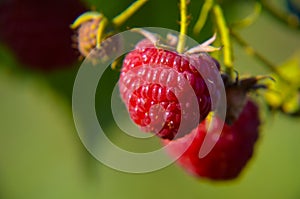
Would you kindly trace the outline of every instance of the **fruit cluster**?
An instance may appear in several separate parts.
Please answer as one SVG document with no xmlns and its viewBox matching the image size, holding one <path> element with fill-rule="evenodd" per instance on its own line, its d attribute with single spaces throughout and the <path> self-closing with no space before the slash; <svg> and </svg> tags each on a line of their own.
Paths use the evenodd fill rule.
<svg viewBox="0 0 300 199">
<path fill-rule="evenodd" d="M 249 98 L 248 92 L 265 86 L 257 84 L 262 77 L 252 77 L 232 80 L 232 77 L 222 72 L 219 62 L 206 53 L 221 49 L 209 45 L 215 40 L 215 36 L 203 43 L 188 50 L 178 47 L 182 40 L 173 35 L 168 35 L 166 39 L 159 38 L 154 34 L 142 29 L 135 30 L 146 37 L 136 44 L 134 49 L 125 56 L 121 70 L 119 82 L 119 89 L 121 97 L 134 123 L 140 127 L 142 131 L 152 133 L 161 138 L 170 156 L 178 157 L 177 162 L 188 172 L 196 176 L 216 180 L 227 180 L 237 178 L 252 156 L 255 144 L 259 136 L 260 119 L 258 106 Z M 94 57 L 93 52 L 103 51 L 107 53 L 115 51 L 102 46 L 103 40 L 107 35 L 105 33 L 106 19 L 101 13 L 89 12 L 81 16 L 73 23 L 72 28 L 78 31 L 76 39 L 79 52 L 85 57 Z M 225 88 L 227 104 L 226 119 L 214 113 L 213 106 L 215 102 L 219 106 L 222 93 L 220 88 Z M 206 141 L 214 143 L 212 150 L 204 157 L 200 156 L 201 149 Z M 121 43 L 117 42 L 118 48 Z M 222 81 L 217 81 L 218 77 Z"/>
<path fill-rule="evenodd" d="M 236 178 L 240 173 L 252 155 L 258 135 L 260 122 L 258 107 L 249 98 L 247 94 L 249 90 L 259 88 L 257 82 L 259 78 L 253 77 L 230 82 L 226 76 L 221 74 L 218 62 L 208 55 L 205 51 L 205 46 L 201 45 L 198 51 L 180 53 L 172 49 L 171 44 L 163 44 L 169 48 L 161 47 L 148 39 L 144 39 L 137 44 L 134 50 L 127 54 L 124 60 L 120 75 L 119 86 L 121 97 L 129 112 L 131 119 L 144 131 L 153 133 L 162 138 L 164 144 L 169 145 L 167 149 L 169 154 L 177 158 L 177 154 L 182 154 L 177 161 L 185 170 L 197 176 L 217 180 L 226 180 Z M 224 122 L 219 116 L 210 128 L 210 116 L 207 116 L 211 110 L 211 98 L 220 95 L 219 86 L 213 81 L 215 76 L 223 76 L 226 91 L 227 105 L 227 115 Z M 203 144 L 204 138 L 212 141 L 218 139 L 211 152 L 206 157 L 199 157 L 199 153 Z M 197 107 L 191 105 L 191 98 L 196 95 Z M 224 125 L 220 137 L 218 138 L 216 129 Z M 210 86 L 210 93 L 205 79 L 209 79 L 214 86 Z M 178 136 L 179 127 L 185 131 Z M 184 82 L 193 89 L 189 89 L 184 86 Z M 195 117 L 200 111 L 200 118 Z M 181 99 L 185 103 L 178 103 Z M 213 129 L 208 132 L 208 128 Z"/>
</svg>

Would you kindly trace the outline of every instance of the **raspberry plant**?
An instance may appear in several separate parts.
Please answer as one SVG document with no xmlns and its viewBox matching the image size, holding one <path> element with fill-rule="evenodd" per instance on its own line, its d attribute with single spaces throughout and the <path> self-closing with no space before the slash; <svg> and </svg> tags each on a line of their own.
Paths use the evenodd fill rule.
<svg viewBox="0 0 300 199">
<path fill-rule="evenodd" d="M 222 6 L 217 0 L 205 0 L 193 29 L 194 35 L 199 35 L 205 24 L 210 20 L 217 35 L 200 45 L 187 50 L 185 38 L 188 33 L 188 26 L 191 22 L 188 12 L 189 0 L 180 0 L 180 35 L 171 42 L 161 43 L 154 35 L 143 30 L 138 31 L 147 38 L 136 45 L 135 50 L 127 54 L 123 61 L 120 77 L 120 94 L 129 112 L 132 119 L 144 131 L 150 131 L 162 138 L 164 144 L 171 143 L 171 154 L 181 149 L 185 144 L 185 140 L 189 140 L 191 135 L 196 134 L 195 139 L 188 150 L 179 158 L 178 163 L 187 171 L 199 177 L 209 178 L 213 180 L 223 180 L 236 178 L 252 156 L 259 133 L 261 120 L 259 116 L 260 108 L 256 104 L 254 94 L 262 96 L 266 105 L 272 110 L 296 116 L 300 111 L 300 103 L 299 92 L 300 84 L 297 78 L 299 71 L 299 60 L 297 55 L 285 65 L 276 66 L 255 49 L 240 35 L 238 30 L 251 25 L 259 16 L 262 9 L 266 10 L 274 16 L 293 28 L 299 28 L 299 19 L 291 1 L 287 2 L 291 12 L 282 14 L 276 10 L 265 0 L 256 1 L 254 12 L 247 17 L 233 24 L 229 24 L 224 14 Z M 118 33 L 117 29 L 136 11 L 147 1 L 140 0 L 135 2 L 122 13 L 110 21 L 102 13 L 94 12 L 87 12 L 75 20 L 71 27 L 77 31 L 76 40 L 80 54 L 85 57 L 89 55 L 92 49 L 100 50 L 105 49 L 101 42 L 113 34 Z M 208 71 L 212 67 L 218 68 L 218 75 L 222 77 L 226 91 L 227 105 L 227 114 L 225 120 L 220 122 L 225 122 L 223 133 L 210 154 L 204 158 L 199 157 L 199 151 L 210 120 L 210 97 L 203 80 L 205 77 L 194 72 L 193 68 L 202 68 L 206 66 Z M 199 109 L 202 114 L 196 126 L 188 125 L 184 136 L 176 137 L 178 127 L 183 120 L 193 121 L 193 111 L 182 113 L 174 92 L 167 87 L 150 81 L 136 89 L 131 89 L 139 78 L 147 78 L 138 74 L 147 74 L 139 71 L 134 72 L 128 76 L 127 72 L 144 65 L 150 66 L 147 72 L 165 80 L 167 84 L 178 84 L 182 74 L 185 79 L 189 82 L 197 96 Z M 260 61 L 266 68 L 270 70 L 270 74 L 262 74 L 258 76 L 244 76 L 235 70 L 235 66 L 232 41 L 237 42 L 250 56 Z M 164 76 L 164 71 L 167 67 L 179 72 L 173 75 Z M 160 104 L 165 110 L 151 110 L 151 106 Z M 222 47 L 217 48 L 209 45 L 215 41 Z M 104 55 L 97 54 L 88 58 L 96 59 Z M 187 101 L 189 95 L 183 91 L 179 94 L 187 96 Z M 119 59 L 111 66 L 115 69 Z M 199 64 L 194 65 L 189 62 L 192 61 Z M 164 123 L 158 120 L 164 118 Z M 212 55 L 205 54 L 212 51 Z M 218 93 L 217 86 L 214 93 Z M 290 88 L 288 84 L 294 84 Z M 286 89 L 286 93 L 280 93 Z"/>
</svg>

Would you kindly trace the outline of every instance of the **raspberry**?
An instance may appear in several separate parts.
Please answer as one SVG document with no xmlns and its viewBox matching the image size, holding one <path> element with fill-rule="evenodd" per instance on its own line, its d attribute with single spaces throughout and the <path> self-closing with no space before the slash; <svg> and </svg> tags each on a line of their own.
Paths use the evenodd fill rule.
<svg viewBox="0 0 300 199">
<path fill-rule="evenodd" d="M 153 132 L 158 136 L 165 139 L 173 139 L 177 134 L 180 125 L 186 133 L 196 127 L 207 115 L 211 109 L 211 100 L 208 88 L 203 78 L 209 76 L 214 77 L 220 73 L 215 74 L 216 61 L 205 53 L 193 54 L 180 54 L 174 51 L 163 49 L 156 47 L 147 38 L 138 43 L 135 49 L 126 55 L 124 60 L 119 82 L 119 86 L 122 99 L 127 107 L 132 120 L 146 132 Z M 186 79 L 189 85 L 196 96 L 197 105 L 192 106 L 192 96 L 189 89 L 181 87 Z M 180 105 L 179 98 L 184 99 L 185 104 L 183 104 L 184 108 L 189 111 L 181 113 L 182 108 Z M 214 89 L 213 93 L 217 95 L 217 86 L 213 84 Z M 200 110 L 200 118 L 196 117 Z M 201 72 L 201 76 L 197 70 L 198 68 Z"/>
<path fill-rule="evenodd" d="M 68 66 L 73 63 L 79 58 L 72 46 L 72 40 L 71 38 L 72 32 L 69 27 L 75 17 L 86 10 L 83 4 L 82 4 L 77 0 L 23 0 L 5 0 L 0 2 L 0 40 L 10 48 L 14 52 L 16 56 L 21 62 L 29 67 L 44 70 L 50 70 Z"/>
<path fill-rule="evenodd" d="M 260 122 L 259 118 L 258 107 L 251 101 L 247 101 L 242 112 L 237 120 L 230 126 L 225 124 L 219 139 L 214 147 L 207 156 L 199 159 L 199 152 L 202 145 L 203 141 L 206 136 L 211 140 L 215 139 L 215 131 L 213 130 L 207 135 L 207 130 L 209 122 L 207 119 L 200 123 L 198 127 L 189 134 L 179 139 L 171 141 L 164 140 L 164 145 L 169 144 L 167 149 L 171 156 L 181 153 L 186 146 L 187 143 L 191 143 L 187 149 L 180 157 L 177 161 L 185 170 L 195 176 L 216 180 L 227 180 L 236 178 L 241 172 L 253 154 L 254 146 L 258 138 L 259 134 L 258 134 Z M 214 125 L 221 125 L 222 121 L 219 118 Z"/>
</svg>

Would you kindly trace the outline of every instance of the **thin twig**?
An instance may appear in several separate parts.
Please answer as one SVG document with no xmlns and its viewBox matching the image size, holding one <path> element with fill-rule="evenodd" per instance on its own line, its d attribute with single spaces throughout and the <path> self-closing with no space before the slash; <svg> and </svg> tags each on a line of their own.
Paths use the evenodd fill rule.
<svg viewBox="0 0 300 199">
<path fill-rule="evenodd" d="M 97 31 L 96 43 L 96 47 L 99 48 L 100 48 L 100 43 L 101 45 L 102 38 L 104 34 L 105 29 L 108 23 L 108 21 L 106 17 L 105 18 L 104 16 L 100 22 L 99 27 Z"/>
<path fill-rule="evenodd" d="M 177 46 L 177 50 L 179 53 L 183 53 L 185 49 L 186 38 L 188 22 L 187 15 L 187 0 L 180 0 L 180 19 L 181 17 L 180 24 L 180 31 L 179 40 Z"/>
<path fill-rule="evenodd" d="M 213 6 L 214 2 L 214 0 L 205 0 L 204 4 L 203 5 L 197 21 L 193 29 L 194 34 L 197 35 L 199 34 L 205 24 L 205 23 L 207 20 L 208 15 Z"/>
<path fill-rule="evenodd" d="M 232 30 L 230 30 L 230 32 L 231 36 L 235 39 L 240 46 L 242 46 L 245 51 L 250 55 L 254 57 L 264 64 L 264 65 L 268 67 L 268 69 L 278 76 L 279 78 L 288 83 L 289 81 L 289 80 L 283 77 L 279 72 L 276 66 L 272 63 L 270 61 L 257 51 L 241 37 L 239 34 Z"/>
<path fill-rule="evenodd" d="M 117 16 L 113 18 L 112 23 L 117 27 L 118 27 L 124 24 L 128 19 L 129 18 L 145 4 L 148 0 L 137 0 L 132 4 L 125 10 Z"/>
<path fill-rule="evenodd" d="M 222 8 L 218 5 L 216 3 L 213 8 L 213 12 L 215 19 L 216 25 L 220 34 L 220 36 L 221 42 L 224 47 L 223 46 L 224 61 L 225 71 L 229 76 L 232 81 L 234 78 L 234 72 L 233 61 L 232 48 L 230 38 L 229 29 L 226 23 L 225 18 L 223 14 Z"/>
</svg>

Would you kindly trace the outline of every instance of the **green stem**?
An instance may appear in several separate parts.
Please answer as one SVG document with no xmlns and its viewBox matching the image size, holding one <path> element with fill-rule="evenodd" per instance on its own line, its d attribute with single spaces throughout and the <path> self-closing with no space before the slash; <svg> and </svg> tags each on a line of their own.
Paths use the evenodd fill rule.
<svg viewBox="0 0 300 199">
<path fill-rule="evenodd" d="M 106 17 L 103 17 L 101 21 L 100 22 L 99 27 L 97 31 L 96 43 L 96 47 L 99 48 L 100 48 L 100 45 L 103 37 L 104 31 L 108 23 L 108 21 Z"/>
<path fill-rule="evenodd" d="M 261 54 L 258 52 L 243 39 L 239 34 L 232 30 L 230 30 L 230 33 L 235 40 L 236 40 L 239 45 L 243 47 L 243 48 L 249 55 L 254 57 L 264 64 L 266 66 L 270 69 L 269 70 L 276 74 L 276 75 L 284 81 L 287 82 L 289 82 L 289 80 L 284 78 L 279 72 L 277 69 L 278 68 Z"/>
<path fill-rule="evenodd" d="M 137 0 L 132 4 L 124 11 L 117 16 L 113 18 L 112 23 L 117 27 L 121 26 L 121 25 L 137 11 L 149 0 Z"/>
<path fill-rule="evenodd" d="M 286 13 L 288 12 L 283 12 L 276 8 L 272 5 L 271 5 L 269 0 L 261 0 L 261 3 L 265 10 L 269 12 L 269 13 L 280 21 L 289 26 L 293 28 L 300 28 L 300 22 L 297 16 L 296 16 L 292 14 Z"/>
<path fill-rule="evenodd" d="M 213 6 L 214 2 L 214 0 L 205 0 L 204 4 L 203 5 L 197 21 L 194 27 L 193 31 L 195 35 L 198 35 L 202 29 L 205 24 L 208 15 Z"/>
<path fill-rule="evenodd" d="M 218 5 L 217 4 L 213 6 L 213 12 L 218 30 L 220 34 L 220 38 L 221 42 L 224 47 L 223 49 L 224 59 L 225 72 L 226 72 L 232 81 L 234 78 L 234 72 L 233 61 L 232 48 L 230 38 L 229 29 L 226 23 L 222 8 Z"/>
<path fill-rule="evenodd" d="M 183 53 L 185 49 L 186 36 L 187 32 L 188 21 L 187 16 L 187 0 L 180 0 L 180 19 L 181 17 L 180 24 L 180 31 L 179 40 L 177 46 L 177 50 L 179 53 Z"/>
</svg>

